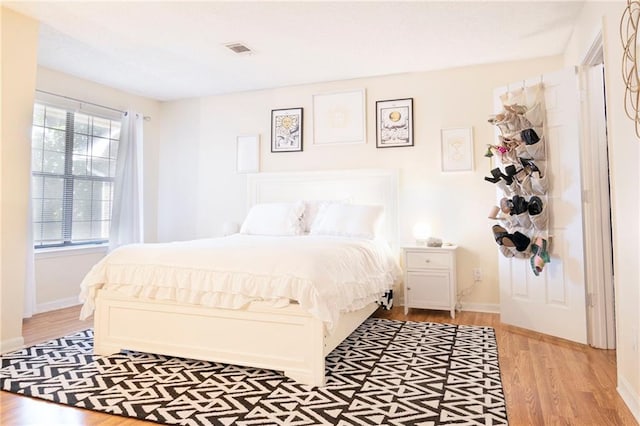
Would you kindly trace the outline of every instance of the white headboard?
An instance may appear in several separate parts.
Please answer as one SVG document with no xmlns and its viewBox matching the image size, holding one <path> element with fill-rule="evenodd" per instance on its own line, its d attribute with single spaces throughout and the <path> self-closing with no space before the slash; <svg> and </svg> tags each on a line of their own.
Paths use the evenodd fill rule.
<svg viewBox="0 0 640 426">
<path fill-rule="evenodd" d="M 385 210 L 385 218 L 383 230 L 383 235 L 394 248 L 398 248 L 398 170 L 392 169 L 355 169 L 353 170 L 339 170 L 300 172 L 259 173 L 247 175 L 248 191 L 248 208 L 258 203 L 277 202 L 285 202 L 301 200 L 347 200 L 353 204 L 383 205 Z"/>
</svg>

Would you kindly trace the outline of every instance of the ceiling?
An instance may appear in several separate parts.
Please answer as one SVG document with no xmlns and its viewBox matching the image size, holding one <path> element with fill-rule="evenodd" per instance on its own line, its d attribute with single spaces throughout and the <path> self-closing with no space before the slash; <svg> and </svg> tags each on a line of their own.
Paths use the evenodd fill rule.
<svg viewBox="0 0 640 426">
<path fill-rule="evenodd" d="M 428 1 L 399 2 L 393 1 L 276 2 L 218 1 L 192 2 L 185 1 L 161 2 L 138 1 L 86 2 L 19 2 L 3 1 L 3 5 L 40 21 L 38 65 L 90 80 L 128 92 L 159 100 L 169 100 L 225 93 L 400 73 L 432 70 L 561 54 L 564 50 L 583 5 L 582 1 L 549 2 L 529 1 L 492 2 Z M 253 50 L 252 54 L 237 55 L 224 46 L 232 42 L 242 42 Z"/>
</svg>

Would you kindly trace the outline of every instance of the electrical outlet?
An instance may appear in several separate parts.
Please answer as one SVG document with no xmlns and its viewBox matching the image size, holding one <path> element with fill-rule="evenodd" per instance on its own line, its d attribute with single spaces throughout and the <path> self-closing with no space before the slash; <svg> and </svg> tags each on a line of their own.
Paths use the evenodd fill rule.
<svg viewBox="0 0 640 426">
<path fill-rule="evenodd" d="M 473 275 L 474 281 L 482 281 L 482 272 L 480 268 L 474 268 L 473 271 Z"/>
</svg>

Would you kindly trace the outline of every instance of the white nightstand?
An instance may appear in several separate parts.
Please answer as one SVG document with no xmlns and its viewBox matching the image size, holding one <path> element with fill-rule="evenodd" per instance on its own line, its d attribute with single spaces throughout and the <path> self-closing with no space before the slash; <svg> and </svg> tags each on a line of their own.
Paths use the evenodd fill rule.
<svg viewBox="0 0 640 426">
<path fill-rule="evenodd" d="M 457 300 L 456 267 L 456 246 L 430 247 L 414 246 L 402 246 L 403 255 L 404 279 L 405 316 L 410 308 L 450 310 L 451 318 L 455 318 L 455 308 Z"/>
</svg>

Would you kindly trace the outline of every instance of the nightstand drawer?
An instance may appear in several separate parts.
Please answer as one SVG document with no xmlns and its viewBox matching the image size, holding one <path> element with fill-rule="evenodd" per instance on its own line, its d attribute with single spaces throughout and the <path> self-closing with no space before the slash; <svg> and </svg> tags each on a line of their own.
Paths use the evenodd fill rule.
<svg viewBox="0 0 640 426">
<path fill-rule="evenodd" d="M 426 252 L 422 251 L 418 252 L 407 251 L 406 255 L 407 269 L 411 270 L 420 269 L 449 269 L 451 266 L 451 257 L 448 253 Z"/>
</svg>

